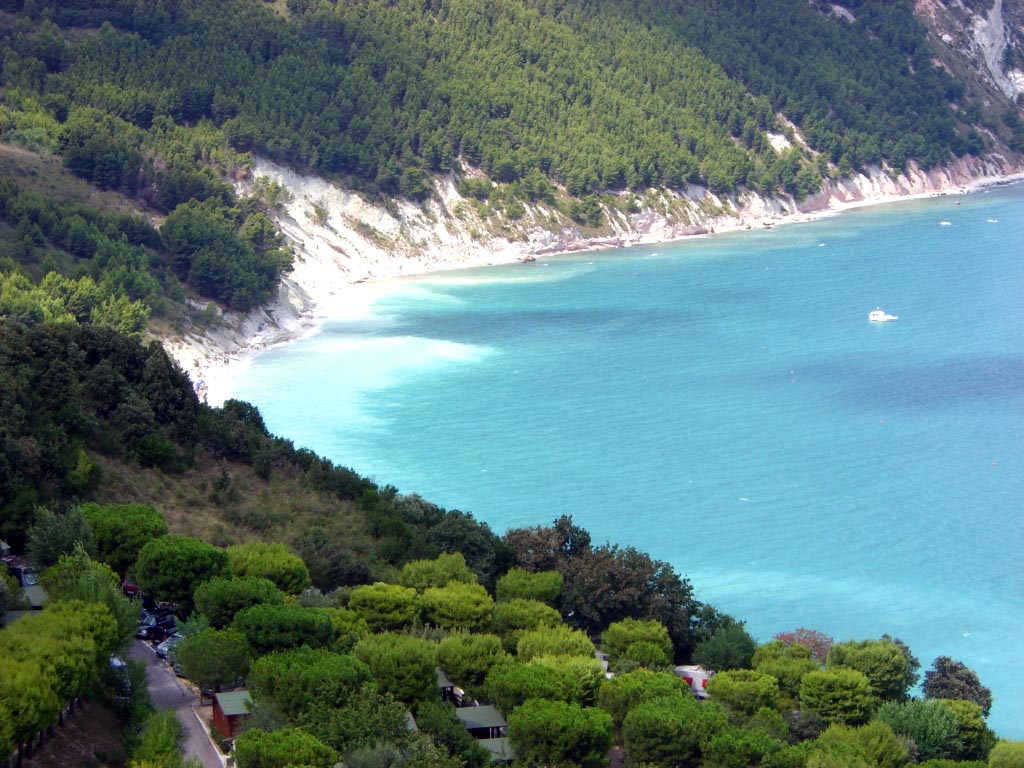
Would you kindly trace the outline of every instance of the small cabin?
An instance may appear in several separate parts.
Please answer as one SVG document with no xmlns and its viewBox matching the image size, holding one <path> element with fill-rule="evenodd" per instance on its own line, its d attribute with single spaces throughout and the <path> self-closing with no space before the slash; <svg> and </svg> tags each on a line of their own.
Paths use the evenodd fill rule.
<svg viewBox="0 0 1024 768">
<path fill-rule="evenodd" d="M 249 716 L 252 700 L 247 690 L 224 692 L 215 693 L 213 697 L 213 724 L 225 739 L 233 739 L 238 732 L 241 721 Z"/>
<path fill-rule="evenodd" d="M 439 690 L 442 701 L 449 702 L 458 708 L 464 706 L 465 692 L 451 681 L 444 670 L 438 667 L 436 671 L 437 686 Z"/>
<path fill-rule="evenodd" d="M 514 755 L 507 737 L 501 737 L 499 738 L 489 738 L 477 740 L 477 743 L 489 753 L 491 764 L 510 765 L 514 760 Z"/>
<path fill-rule="evenodd" d="M 494 706 L 488 705 L 461 707 L 455 710 L 455 715 L 459 719 L 470 735 L 477 739 L 495 739 L 507 736 L 507 722 L 503 715 Z"/>
</svg>

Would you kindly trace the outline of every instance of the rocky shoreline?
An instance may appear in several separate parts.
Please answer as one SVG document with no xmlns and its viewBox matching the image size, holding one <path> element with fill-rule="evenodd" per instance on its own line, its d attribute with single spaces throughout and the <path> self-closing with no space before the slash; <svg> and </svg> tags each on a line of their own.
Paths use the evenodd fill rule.
<svg viewBox="0 0 1024 768">
<path fill-rule="evenodd" d="M 449 270 L 531 261 L 554 254 L 661 243 L 692 236 L 739 231 L 813 219 L 857 207 L 914 198 L 966 193 L 979 188 L 1024 179 L 1024 166 L 997 158 L 969 158 L 926 172 L 916 169 L 894 177 L 881 169 L 826 183 L 820 192 L 798 204 L 790 198 L 775 198 L 749 193 L 719 197 L 701 188 L 690 188 L 686 194 L 651 192 L 638 213 L 627 216 L 618 211 L 605 210 L 613 232 L 600 237 L 588 237 L 572 226 L 552 233 L 545 210 L 533 207 L 517 222 L 506 222 L 496 212 L 485 218 L 474 204 L 459 195 L 452 175 L 436 182 L 436 197 L 421 205 L 402 200 L 376 205 L 319 177 L 306 176 L 264 160 L 257 160 L 250 181 L 239 185 L 241 193 L 251 193 L 251 179 L 263 177 L 287 190 L 286 201 L 278 212 L 277 223 L 296 251 L 293 270 L 283 279 L 273 302 L 247 314 L 225 312 L 208 305 L 209 323 L 160 340 L 191 378 L 200 396 L 216 406 L 232 394 L 233 382 L 244 372 L 254 354 L 316 332 L 325 320 L 364 313 L 392 279 Z"/>
</svg>

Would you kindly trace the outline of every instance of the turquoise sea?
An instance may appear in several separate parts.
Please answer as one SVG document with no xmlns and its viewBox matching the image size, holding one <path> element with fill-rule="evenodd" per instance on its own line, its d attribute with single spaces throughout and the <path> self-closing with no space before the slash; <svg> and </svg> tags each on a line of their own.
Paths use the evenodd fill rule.
<svg viewBox="0 0 1024 768">
<path fill-rule="evenodd" d="M 973 667 L 995 695 L 990 724 L 1004 737 L 1024 736 L 1024 184 L 951 197 L 864 208 L 812 222 L 669 244 L 545 259 L 533 264 L 466 271 L 401 282 L 362 319 L 329 324 L 317 335 L 261 355 L 232 395 L 258 404 L 271 430 L 377 479 L 446 507 L 471 511 L 498 531 L 571 515 L 598 540 L 633 545 L 671 563 L 694 584 L 698 597 L 744 620 L 759 641 L 800 626 L 819 629 L 841 640 L 891 634 L 908 642 L 926 670 L 937 655 L 949 655 Z M 870 324 L 866 313 L 877 306 L 900 316 L 897 322 Z"/>
</svg>

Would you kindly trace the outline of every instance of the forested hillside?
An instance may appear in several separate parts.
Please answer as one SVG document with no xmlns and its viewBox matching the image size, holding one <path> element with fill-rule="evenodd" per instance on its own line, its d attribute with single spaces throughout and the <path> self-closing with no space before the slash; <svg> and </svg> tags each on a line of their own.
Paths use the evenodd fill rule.
<svg viewBox="0 0 1024 768">
<path fill-rule="evenodd" d="M 175 532 L 202 536 L 222 545 L 260 539 L 286 542 L 302 555 L 316 586 L 326 590 L 392 577 L 407 562 L 457 550 L 478 579 L 490 587 L 516 560 L 515 548 L 467 513 L 443 510 L 417 496 L 404 496 L 267 432 L 257 408 L 235 400 L 215 409 L 198 402 L 190 382 L 156 342 L 148 345 L 110 329 L 86 325 L 25 327 L 7 318 L 0 325 L 0 532 L 18 552 L 25 548 L 39 506 L 57 510 L 95 499 L 158 504 Z M 523 562 L 538 567 L 554 567 L 559 549 L 577 559 L 575 570 L 567 571 L 566 606 L 578 615 L 577 623 L 595 632 L 615 617 L 653 613 L 665 623 L 681 656 L 692 649 L 699 625 L 715 626 L 723 618 L 694 599 L 691 586 L 668 566 L 630 549 L 592 548 L 587 534 L 567 522 L 547 540 L 525 538 L 519 544 Z M 614 574 L 620 594 L 601 604 L 585 583 Z"/>
<path fill-rule="evenodd" d="M 37 167 L 0 181 L 2 312 L 32 322 L 90 321 L 138 334 L 153 317 L 165 328 L 178 326 L 188 298 L 208 299 L 244 312 L 269 301 L 292 255 L 272 223 L 282 192 L 265 184 L 254 198 L 238 199 L 231 182 L 248 177 L 255 153 L 333 179 L 385 201 L 394 195 L 421 201 L 434 193 L 433 175 L 454 172 L 463 195 L 485 201 L 511 223 L 532 203 L 551 213 L 530 221 L 599 228 L 608 209 L 637 213 L 648 189 L 700 189 L 805 197 L 823 180 L 884 163 L 897 173 L 913 162 L 925 169 L 967 154 L 1022 149 L 1024 122 L 1010 101 L 967 87 L 940 63 L 909 1 L 858 0 L 843 7 L 786 0 L 652 3 L 452 0 L 448 2 L 197 0 L 0 0 L 0 140 L 49 158 L 96 187 L 122 194 L 131 204 L 97 212 L 89 195 L 68 195 L 59 182 L 44 186 Z"/>
<path fill-rule="evenodd" d="M 112 156 L 101 170 L 73 157 L 67 163 L 102 185 L 156 186 L 165 211 L 177 200 L 165 190 L 171 180 L 153 178 L 165 163 L 186 174 L 196 157 L 172 156 L 165 142 L 172 126 L 210 122 L 226 145 L 340 176 L 368 189 L 420 198 L 431 191 L 425 174 L 446 171 L 465 161 L 532 200 L 548 195 L 548 182 L 563 184 L 575 197 L 601 191 L 701 183 L 720 191 L 745 186 L 764 191 L 808 192 L 821 172 L 847 171 L 886 160 L 899 170 L 913 159 L 926 168 L 989 145 L 958 107 L 965 88 L 938 66 L 907 0 L 849 2 L 851 21 L 824 5 L 779 0 L 707 3 L 532 2 L 339 2 L 288 0 L 287 9 L 251 0 L 152 3 L 139 0 L 35 2 L 23 10 L 21 0 L 4 0 L 9 16 L 4 44 L 5 136 L 66 153 L 76 148 L 75 136 L 88 129 L 96 152 Z M 774 151 L 765 133 L 780 131 L 779 113 L 802 130 L 810 150 Z M 991 125 L 987 132 L 1008 141 L 1020 141 L 1012 125 Z M 189 179 L 190 191 L 208 197 L 201 180 Z"/>
</svg>

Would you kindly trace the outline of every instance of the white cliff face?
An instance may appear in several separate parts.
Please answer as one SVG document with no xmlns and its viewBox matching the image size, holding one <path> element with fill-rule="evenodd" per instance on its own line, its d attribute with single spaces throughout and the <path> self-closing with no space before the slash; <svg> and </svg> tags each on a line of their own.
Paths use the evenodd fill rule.
<svg viewBox="0 0 1024 768">
<path fill-rule="evenodd" d="M 1004 56 L 1009 43 L 1007 33 L 1007 21 L 1004 17 L 1003 8 L 1003 0 L 994 0 L 994 4 L 988 15 L 975 17 L 973 27 L 973 38 L 979 49 L 987 70 L 994 84 L 1011 99 L 1024 92 L 1024 72 L 1017 70 L 1003 71 Z"/>
<path fill-rule="evenodd" d="M 915 13 L 932 31 L 936 38 L 972 69 L 978 77 L 997 89 L 1011 100 L 1024 93 L 1024 71 L 1018 68 L 1007 68 L 1007 51 L 1012 48 L 1019 50 L 1024 46 L 1024 2 L 1020 0 L 992 0 L 993 4 L 987 13 L 977 13 L 961 0 L 915 0 Z"/>
<path fill-rule="evenodd" d="M 332 290 L 359 280 L 422 273 L 445 264 L 485 259 L 491 244 L 476 241 L 470 236 L 468 227 L 451 227 L 452 218 L 446 207 L 455 198 L 454 181 L 447 176 L 437 183 L 438 198 L 421 205 L 398 199 L 387 205 L 370 203 L 358 194 L 317 177 L 304 175 L 265 160 L 257 160 L 252 175 L 266 178 L 281 185 L 289 191 L 291 198 L 276 217 L 279 227 L 296 249 L 296 260 L 291 279 L 320 300 L 325 300 Z"/>
<path fill-rule="evenodd" d="M 1018 176 L 1023 168 L 999 157 L 983 159 L 965 157 L 957 160 L 950 165 L 928 171 L 912 168 L 907 173 L 895 176 L 877 168 L 842 179 L 827 181 L 820 192 L 804 201 L 800 207 L 801 211 L 840 209 L 851 204 L 893 201 L 903 198 L 937 195 L 968 191 L 973 188 Z"/>
<path fill-rule="evenodd" d="M 203 313 L 208 321 L 163 339 L 166 349 L 195 380 L 207 379 L 235 353 L 262 349 L 300 336 L 316 328 L 323 318 L 347 314 L 367 299 L 353 290 L 354 285 L 372 280 L 528 260 L 555 253 L 663 242 L 693 235 L 761 227 L 871 202 L 960 191 L 981 180 L 999 180 L 1023 170 L 997 158 L 987 160 L 963 159 L 946 168 L 925 172 L 914 170 L 897 177 L 880 169 L 825 183 L 821 191 L 799 204 L 787 197 L 772 198 L 750 192 L 718 197 L 697 186 L 682 193 L 653 189 L 637 200 L 640 210 L 631 214 L 605 207 L 606 229 L 600 237 L 586 237 L 560 213 L 540 206 L 530 207 L 520 219 L 510 222 L 494 211 L 482 219 L 473 201 L 460 197 L 452 175 L 435 180 L 434 197 L 422 204 L 399 200 L 378 204 L 319 177 L 305 175 L 262 159 L 257 160 L 250 180 L 239 185 L 239 192 L 249 193 L 252 179 L 264 177 L 287 188 L 290 199 L 274 217 L 295 251 L 293 270 L 281 281 L 277 296 L 267 307 L 245 314 L 219 310 L 211 303 Z"/>
<path fill-rule="evenodd" d="M 751 192 L 718 196 L 701 187 L 690 186 L 684 193 L 653 189 L 639 200 L 639 211 L 627 215 L 614 208 L 605 208 L 606 233 L 586 238 L 570 221 L 553 210 L 535 207 L 518 221 L 508 221 L 495 212 L 486 221 L 476 214 L 472 202 L 460 197 L 451 175 L 436 181 L 435 197 L 421 205 L 398 199 L 387 204 L 369 202 L 360 195 L 317 177 L 304 175 L 265 160 L 257 160 L 253 175 L 265 177 L 286 187 L 292 198 L 275 218 L 296 251 L 295 264 L 285 283 L 328 312 L 332 296 L 340 294 L 346 286 L 367 280 L 505 263 L 561 252 L 661 242 L 691 235 L 746 228 L 859 202 L 957 191 L 979 179 L 1007 176 L 1020 169 L 996 159 L 962 159 L 945 168 L 924 172 L 914 169 L 897 177 L 879 168 L 825 184 L 822 192 L 798 204 L 789 197 L 769 197 Z"/>
</svg>

